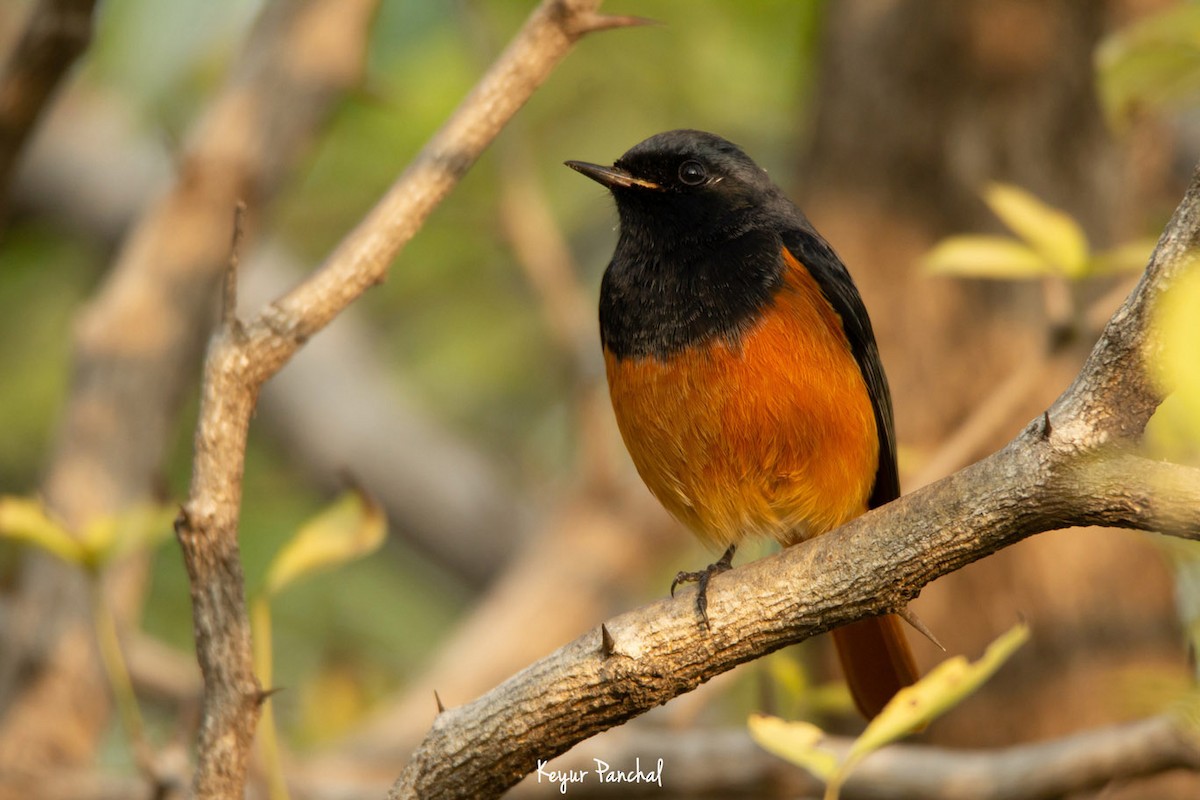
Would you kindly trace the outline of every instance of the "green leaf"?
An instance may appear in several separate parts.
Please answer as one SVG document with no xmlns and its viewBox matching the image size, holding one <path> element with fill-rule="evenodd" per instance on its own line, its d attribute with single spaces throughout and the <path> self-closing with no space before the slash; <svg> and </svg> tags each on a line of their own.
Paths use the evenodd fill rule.
<svg viewBox="0 0 1200 800">
<path fill-rule="evenodd" d="M 973 278 L 1008 279 L 1038 278 L 1057 273 L 1055 266 L 1026 245 L 1007 237 L 980 235 L 959 235 L 945 238 L 922 258 L 923 267 L 933 273 L 949 274 Z"/>
<path fill-rule="evenodd" d="M 992 183 L 984 193 L 985 201 L 996 215 L 1015 233 L 1047 261 L 1054 265 L 1059 273 L 1071 278 L 1082 277 L 1088 261 L 1088 243 L 1080 226 L 1070 215 L 1045 203 L 1025 190 L 1009 184 Z"/>
<path fill-rule="evenodd" d="M 839 767 L 838 755 L 830 749 L 821 747 L 826 738 L 824 732 L 816 726 L 802 721 L 790 722 L 770 715 L 752 714 L 748 720 L 749 732 L 756 743 L 767 751 L 803 768 L 826 783 L 830 781 Z"/>
<path fill-rule="evenodd" d="M 39 501 L 15 496 L 0 496 L 0 536 L 40 548 L 70 563 L 81 565 L 85 564 L 85 550 L 66 528 L 51 517 Z"/>
<path fill-rule="evenodd" d="M 923 727 L 935 718 L 958 704 L 990 678 L 1030 636 L 1027 624 L 1019 623 L 989 645 L 984 655 L 976 662 L 970 664 L 964 656 L 957 656 L 942 662 L 916 683 L 901 690 L 869 724 L 853 745 L 847 759 L 846 770 L 870 753 Z"/>
<path fill-rule="evenodd" d="M 275 595 L 294 580 L 319 570 L 339 565 L 371 553 L 381 545 L 386 535 L 386 519 L 380 506 L 362 490 L 353 490 L 346 493 L 306 523 L 275 557 L 268 570 L 265 588 L 266 595 Z"/>
</svg>

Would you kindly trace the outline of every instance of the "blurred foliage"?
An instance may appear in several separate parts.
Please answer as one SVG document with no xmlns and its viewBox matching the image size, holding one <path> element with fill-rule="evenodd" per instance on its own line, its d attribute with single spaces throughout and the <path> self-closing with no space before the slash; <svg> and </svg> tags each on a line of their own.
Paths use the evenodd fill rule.
<svg viewBox="0 0 1200 800">
<path fill-rule="evenodd" d="M 1135 113 L 1159 107 L 1193 107 L 1200 98 L 1200 4 L 1185 1 L 1110 34 L 1097 49 L 1096 61 L 1100 99 L 1111 122 L 1119 129 L 1124 128 Z"/>
<path fill-rule="evenodd" d="M 274 658 L 271 613 L 271 603 L 275 596 L 294 583 L 319 572 L 343 565 L 375 552 L 383 542 L 387 531 L 387 523 L 382 507 L 365 492 L 357 488 L 346 493 L 304 523 L 274 557 L 267 570 L 264 586 L 251 604 L 251 623 L 256 674 L 261 686 L 270 691 L 275 688 L 273 669 Z M 265 706 L 256 739 L 268 774 L 269 794 L 272 800 L 285 800 L 289 797 L 279 747 L 273 702 Z M 363 703 L 352 704 L 345 702 L 347 687 L 341 682 L 330 684 L 327 688 L 340 691 L 332 698 L 339 703 L 335 710 L 337 724 L 344 727 L 357 719 L 353 712 L 366 710 Z M 317 680 L 323 686 L 330 681 L 323 672 Z M 328 725 L 324 728 L 332 735 L 341 730 Z"/>
<path fill-rule="evenodd" d="M 90 519 L 79 530 L 70 530 L 46 509 L 39 500 L 0 494 L 0 539 L 40 549 L 86 572 L 91 599 L 91 609 L 97 648 L 129 747 L 138 748 L 144 742 L 145 726 L 118 634 L 117 624 L 104 591 L 105 576 L 104 567 L 126 555 L 152 550 L 167 539 L 177 512 L 174 508 L 146 504 L 134 506 L 116 515 Z"/>
<path fill-rule="evenodd" d="M 574 438 L 569 373 L 505 239 L 497 203 L 507 154 L 527 156 L 563 229 L 577 244 L 579 279 L 593 295 L 613 244 L 615 217 L 608 195 L 560 165 L 568 157 L 608 162 L 649 134 L 673 127 L 705 127 L 740 142 L 780 176 L 793 174 L 823 3 L 763 0 L 748 3 L 609 0 L 603 10 L 655 18 L 661 25 L 608 33 L 583 40 L 398 259 L 388 281 L 357 304 L 375 326 L 378 347 L 407 392 L 437 417 L 510 464 L 525 486 L 541 487 L 569 482 Z M 385 0 L 375 23 L 365 84 L 344 103 L 263 224 L 306 263 L 316 265 L 389 184 L 461 99 L 534 6 L 534 2 Z M 357 715 L 419 667 L 470 599 L 462 585 L 393 539 L 379 556 L 307 578 L 274 607 L 275 683 L 292 689 L 271 699 L 283 730 L 292 743 L 316 742 L 338 728 L 310 703 L 315 692 L 339 687 L 339 718 Z M 68 384 L 71 320 L 102 278 L 118 242 L 92 240 L 53 221 L 17 217 L 0 241 L 0 493 L 30 494 L 36 487 Z M 107 0 L 99 8 L 95 40 L 70 88 L 135 113 L 147 147 L 176 151 L 220 85 L 262 3 L 243 0 Z M 259 591 L 273 556 L 326 501 L 270 434 L 255 425 L 248 452 L 240 545 L 251 594 Z M 144 624 L 148 632 L 184 650 L 192 647 L 188 584 L 177 547 L 156 549 Z M 184 412 L 166 474 L 169 490 L 178 499 L 187 492 L 195 406 Z M 13 563 L 13 548 L 0 542 L 0 582 Z"/>
<path fill-rule="evenodd" d="M 745 146 L 786 185 L 799 152 L 824 2 L 773 0 L 733 3 L 716 0 L 607 0 L 603 10 L 658 19 L 664 24 L 608 33 L 583 40 L 398 259 L 388 281 L 365 296 L 358 309 L 368 315 L 394 376 L 426 409 L 512 465 L 526 487 L 569 482 L 574 435 L 566 358 L 556 350 L 503 234 L 497 202 L 507 154 L 533 154 L 535 177 L 576 248 L 580 282 L 594 295 L 614 240 L 615 215 L 607 193 L 560 166 L 569 157 L 606 163 L 649 134 L 678 126 L 714 130 Z M 264 222 L 264 228 L 283 239 L 304 263 L 316 265 L 390 183 L 459 101 L 535 4 L 530 0 L 385 0 L 375 25 L 364 87 L 348 98 Z M 463 586 L 393 539 L 379 555 L 306 578 L 273 609 L 275 685 L 292 687 L 271 702 L 292 744 L 318 743 L 404 681 L 422 662 L 470 599 Z M 17 217 L 0 239 L 0 493 L 28 494 L 35 490 L 68 382 L 71 322 L 102 277 L 118 242 L 94 241 L 53 221 Z M 87 93 L 135 111 L 149 147 L 176 148 L 220 85 L 262 3 L 243 0 L 108 0 L 100 6 L 96 39 L 70 91 Z M 329 499 L 312 487 L 284 449 L 256 424 L 247 457 L 240 546 L 251 593 L 261 592 L 272 558 Z M 143 621 L 148 632 L 185 650 L 192 647 L 188 582 L 176 547 L 155 550 L 151 592 Z M 1023 257 L 1078 268 L 1078 241 L 1065 261 L 1055 236 L 1073 237 L 1054 210 L 1018 199 L 1008 218 Z M 770 662 L 784 705 L 805 714 L 845 707 L 845 697 L 810 685 L 801 666 Z M 1156 86 L 1155 79 L 1136 77 L 1159 67 L 1128 38 L 1106 71 L 1120 105 Z M 175 498 L 187 491 L 195 407 L 183 414 L 166 474 Z M 14 550 L 0 542 L 0 582 Z M 1186 69 L 1188 42 L 1183 41 L 1173 63 Z M 1090 252 L 1087 269 L 1105 270 Z"/>
<path fill-rule="evenodd" d="M 1200 323 L 1200 267 L 1194 265 L 1171 290 L 1163 296 L 1156 318 L 1160 346 L 1148 355 L 1156 369 L 1156 378 L 1164 390 L 1171 393 L 1151 418 L 1146 430 L 1146 444 L 1153 455 L 1173 461 L 1200 466 Z M 1200 543 L 1160 536 L 1159 546 L 1172 567 L 1175 580 L 1176 605 L 1193 655 L 1200 652 Z M 1200 693 L 1192 686 L 1189 696 L 1193 705 L 1200 704 Z M 1200 663 L 1193 657 L 1193 669 L 1200 679 Z"/>
<path fill-rule="evenodd" d="M 40 222 L 32 222 L 15 226 L 0 236 L 0 421 L 0 493 L 31 487 L 44 458 L 51 433 L 67 387 L 71 322 L 80 305 L 91 290 L 103 262 L 103 254 L 67 233 Z"/>
<path fill-rule="evenodd" d="M 153 549 L 169 537 L 176 510 L 169 506 L 136 505 L 116 515 L 89 520 L 80 530 L 69 530 L 49 513 L 38 499 L 0 495 L 0 538 L 36 547 L 89 572 L 98 574 L 104 566 L 125 554 Z"/>
<path fill-rule="evenodd" d="M 1200 269 L 1194 265 L 1163 299 L 1156 319 L 1162 349 L 1150 355 L 1157 370 L 1156 378 L 1170 395 L 1153 417 L 1147 431 L 1148 442 L 1157 454 L 1170 460 L 1200 464 L 1200 312 Z"/>
<path fill-rule="evenodd" d="M 505 152 L 536 152 L 536 181 L 545 188 L 564 228 L 592 244 L 579 263 L 583 283 L 594 294 L 610 251 L 614 214 L 608 196 L 561 166 L 568 157 L 610 161 L 645 136 L 670 127 L 701 127 L 720 131 L 787 166 L 803 95 L 801 84 L 820 5 L 765 1 L 742 6 L 707 2 L 680 16 L 677 3 L 606 3 L 605 11 L 634 13 L 666 24 L 613 32 L 582 42 L 400 256 L 387 282 L 364 299 L 382 329 L 388 355 L 421 390 L 428 406 L 503 451 L 518 453 L 524 467 L 548 475 L 560 471 L 573 434 L 569 417 L 554 412 L 569 396 L 563 354 L 554 350 L 535 307 L 535 301 L 505 243 L 496 203 Z M 527 14 L 530 3 L 384 3 L 378 22 L 366 88 L 346 104 L 310 167 L 278 209 L 277 225 L 308 260 L 319 260 L 382 192 L 461 98 Z"/>
<path fill-rule="evenodd" d="M 847 777 L 862 760 L 877 750 L 925 727 L 934 719 L 956 706 L 986 682 L 1030 637 L 1029 626 L 1019 623 L 992 642 L 979 660 L 970 663 L 963 655 L 947 658 L 916 683 L 901 690 L 855 740 L 843 758 L 824 745 L 824 732 L 808 722 L 788 722 L 780 718 L 757 714 L 751 716 L 748 723 L 751 735 L 763 748 L 811 772 L 826 784 L 825 800 L 836 800 Z"/>
<path fill-rule="evenodd" d="M 937 243 L 923 258 L 924 267 L 932 273 L 955 275 L 968 278 L 1019 279 L 1059 276 L 1074 280 L 1105 275 L 1120 271 L 1139 271 L 1144 268 L 1155 243 L 1150 240 L 1129 242 L 1107 251 L 1093 253 L 1081 226 L 1072 216 L 1061 210 L 1048 205 L 1022 188 L 994 182 L 984 191 L 983 199 L 996 216 L 1015 234 L 1015 238 L 989 235 L 967 234 L 950 236 Z"/>
</svg>

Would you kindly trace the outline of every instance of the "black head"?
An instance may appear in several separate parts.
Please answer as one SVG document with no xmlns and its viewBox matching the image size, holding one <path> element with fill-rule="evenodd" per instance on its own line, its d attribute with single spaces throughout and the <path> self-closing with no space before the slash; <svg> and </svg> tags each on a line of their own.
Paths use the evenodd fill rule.
<svg viewBox="0 0 1200 800">
<path fill-rule="evenodd" d="M 616 201 L 624 235 L 652 236 L 659 247 L 666 241 L 687 244 L 735 236 L 753 227 L 771 224 L 773 217 L 798 213 L 764 171 L 736 145 L 716 135 L 696 130 L 676 130 L 654 135 L 630 149 L 610 167 L 570 160 L 565 164 L 609 188 Z"/>
<path fill-rule="evenodd" d="M 600 320 L 603 343 L 617 358 L 650 356 L 665 358 L 686 347 L 718 336 L 734 342 L 770 303 L 782 280 L 781 244 L 783 231 L 808 227 L 801 213 L 741 149 L 719 136 L 695 130 L 677 130 L 656 135 L 631 148 L 610 167 L 568 160 L 567 165 L 609 188 L 616 200 L 621 224 L 617 247 L 601 286 Z"/>
</svg>

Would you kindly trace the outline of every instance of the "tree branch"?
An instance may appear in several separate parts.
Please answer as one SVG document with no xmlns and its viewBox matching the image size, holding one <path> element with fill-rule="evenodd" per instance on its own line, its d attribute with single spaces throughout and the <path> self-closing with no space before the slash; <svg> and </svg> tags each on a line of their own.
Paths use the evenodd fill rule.
<svg viewBox="0 0 1200 800">
<path fill-rule="evenodd" d="M 472 703 L 441 713 L 393 788 L 390 798 L 495 797 L 546 760 L 596 733 L 626 721 L 739 664 L 859 618 L 900 609 L 930 581 L 1037 533 L 1080 524 L 1146 528 L 1168 521 L 1172 533 L 1200 539 L 1200 507 L 1187 501 L 1196 494 L 1195 470 L 1171 470 L 1169 477 L 1188 492 L 1178 503 L 1159 501 L 1165 494 L 1147 481 L 1131 491 L 1129 475 L 1116 487 L 1112 477 L 1130 463 L 1120 448 L 1135 441 L 1162 397 L 1145 366 L 1153 337 L 1149 322 L 1160 297 L 1192 262 L 1191 252 L 1200 236 L 1200 176 L 1198 172 L 1158 245 L 1140 282 L 1111 320 L 1074 383 L 1041 419 L 1033 420 L 1008 446 L 963 470 L 859 518 L 833 532 L 716 578 L 709 586 L 710 633 L 697 623 L 691 590 L 623 615 L 605 623 L 616 644 L 606 656 L 598 628 L 537 662 Z M 1090 496 L 1097 487 L 1115 490 L 1110 497 Z"/>
<path fill-rule="evenodd" d="M 24 145 L 63 76 L 91 41 L 94 0 L 41 0 L 32 10 L 24 31 L 0 74 L 0 227 L 3 223 L 5 199 L 13 170 Z"/>
<path fill-rule="evenodd" d="M 161 482 L 161 465 L 187 385 L 193 381 L 228 250 L 230 221 L 235 203 L 245 197 L 253 208 L 268 201 L 344 90 L 359 78 L 370 20 L 377 0 L 289 0 L 265 5 L 226 84 L 189 138 L 174 185 L 141 214 L 98 293 L 80 314 L 75 330 L 71 386 L 42 488 L 47 503 L 73 530 L 154 496 Z M 4 603 L 18 623 L 0 650 L 0 706 L 14 696 L 0 724 L 0 775 L 6 778 L 87 758 L 107 718 L 107 697 L 91 644 L 91 613 L 81 571 L 44 554 L 30 553 L 22 562 L 19 590 Z M 139 562 L 126 562 L 109 588 L 118 615 L 140 604 Z M 297 53 L 311 53 L 314 34 L 320 34 L 320 57 L 297 57 Z"/>
<path fill-rule="evenodd" d="M 1053 740 L 1020 745 L 989 752 L 976 752 L 903 745 L 886 748 L 865 759 L 848 781 L 843 793 L 847 800 L 872 800 L 898 797 L 917 797 L 933 800 L 1027 800 L 1060 797 L 1104 786 L 1112 782 L 1146 776 L 1177 768 L 1200 769 L 1200 755 L 1195 744 L 1171 716 L 1165 715 L 1130 723 L 1108 726 Z"/>
<path fill-rule="evenodd" d="M 344 485 L 346 465 L 352 464 L 355 476 L 385 506 L 393 533 L 409 541 L 466 582 L 481 585 L 500 569 L 532 512 L 520 499 L 509 473 L 476 443 L 468 442 L 414 401 L 402 378 L 389 374 L 363 317 L 351 308 L 265 385 L 255 414 L 315 485 L 333 490 Z M 145 131 L 133 131 L 125 113 L 107 104 L 91 103 L 72 106 L 69 113 L 49 117 L 13 188 L 13 204 L 32 215 L 50 217 L 84 235 L 114 247 L 154 196 L 153 186 L 167 183 L 169 164 L 155 157 L 160 142 Z M 312 270 L 312 264 L 301 264 L 280 241 L 266 240 L 246 252 L 238 288 L 241 307 L 254 310 L 287 291 Z M 78 137 L 77 130 L 108 131 L 120 130 L 120 136 Z M 407 448 L 392 447 L 397 440 L 411 443 Z M 179 293 L 180 303 L 194 294 Z"/>
<path fill-rule="evenodd" d="M 991 750 L 950 749 L 925 745 L 896 744 L 871 754 L 857 767 L 841 791 L 844 800 L 894 800 L 901 797 L 928 800 L 1030 800 L 1061 797 L 1178 768 L 1200 769 L 1200 749 L 1175 716 L 1165 714 L 1141 720 L 1106 726 L 1068 736 Z M 664 758 L 664 785 L 677 792 L 697 791 L 731 797 L 759 797 L 771 786 L 779 796 L 820 797 L 824 785 L 808 772 L 771 755 L 754 744 L 745 728 L 695 731 L 640 727 L 636 723 L 581 745 L 545 766 L 548 771 L 595 771 L 597 758 L 619 769 L 628 769 L 638 757 L 646 768 L 657 758 Z M 662 791 L 656 784 L 637 786 L 601 783 L 591 776 L 570 788 L 570 796 L 582 799 L 635 796 L 653 797 Z M 531 777 L 512 791 L 513 798 L 546 797 L 546 780 L 536 781 Z M 829 736 L 821 745 L 844 758 L 854 742 L 850 738 Z"/>
<path fill-rule="evenodd" d="M 608 18 L 595 13 L 600 0 L 547 0 L 538 7 L 496 63 L 370 213 L 310 278 L 241 326 L 225 325 L 212 340 L 206 362 L 190 495 L 176 526 L 189 573 L 197 649 L 206 691 L 193 790 L 198 797 L 241 797 L 250 747 L 263 696 L 254 675 L 237 538 L 237 524 L 248 427 L 260 387 L 312 336 L 372 285 L 382 280 L 391 261 L 507 122 L 584 33 L 638 22 L 632 18 Z"/>
</svg>

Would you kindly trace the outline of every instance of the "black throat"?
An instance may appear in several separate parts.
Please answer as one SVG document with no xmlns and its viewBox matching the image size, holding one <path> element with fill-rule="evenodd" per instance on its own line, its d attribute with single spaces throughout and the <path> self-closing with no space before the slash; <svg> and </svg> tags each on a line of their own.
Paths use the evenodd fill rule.
<svg viewBox="0 0 1200 800">
<path fill-rule="evenodd" d="M 604 347 L 619 359 L 653 357 L 663 361 L 689 347 L 720 337 L 734 344 L 771 304 L 784 276 L 780 237 L 769 230 L 753 229 L 712 241 L 703 242 L 654 234 L 624 220 L 618 245 L 602 281 L 599 307 L 601 336 Z"/>
</svg>

